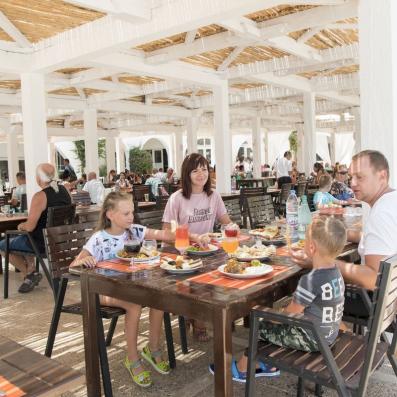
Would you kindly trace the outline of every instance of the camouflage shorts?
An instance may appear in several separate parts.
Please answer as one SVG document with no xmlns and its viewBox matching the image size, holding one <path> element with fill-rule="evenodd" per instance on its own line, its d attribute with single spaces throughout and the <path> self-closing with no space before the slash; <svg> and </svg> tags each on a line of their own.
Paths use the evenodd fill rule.
<svg viewBox="0 0 397 397">
<path fill-rule="evenodd" d="M 278 346 L 291 348 L 297 350 L 312 352 L 319 351 L 317 343 L 311 332 L 305 330 L 300 327 L 293 326 L 286 324 L 275 324 L 264 321 L 260 321 L 259 327 L 260 333 L 260 339 L 267 342 L 270 342 Z"/>
</svg>

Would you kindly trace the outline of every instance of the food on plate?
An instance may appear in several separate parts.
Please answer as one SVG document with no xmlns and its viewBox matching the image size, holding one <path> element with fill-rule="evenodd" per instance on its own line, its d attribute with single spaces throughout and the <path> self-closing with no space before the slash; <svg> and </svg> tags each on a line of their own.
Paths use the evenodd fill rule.
<svg viewBox="0 0 397 397">
<path fill-rule="evenodd" d="M 244 245 L 237 249 L 234 255 L 235 257 L 239 259 L 258 258 L 263 258 L 268 257 L 271 255 L 275 253 L 275 247 L 272 246 L 254 245 L 251 247 Z"/>
<path fill-rule="evenodd" d="M 251 260 L 250 265 L 251 266 L 255 267 L 257 266 L 261 266 L 262 264 L 259 260 L 255 259 L 253 260 Z"/>
<path fill-rule="evenodd" d="M 195 252 L 205 252 L 210 250 L 210 248 L 209 246 L 205 247 L 201 247 L 197 245 L 192 245 L 187 248 L 186 251 Z"/>
<path fill-rule="evenodd" d="M 119 257 L 128 259 L 133 258 L 145 259 L 149 257 L 150 256 L 146 254 L 141 252 L 136 253 L 130 252 L 125 251 L 124 249 L 117 252 L 117 256 Z"/>
<path fill-rule="evenodd" d="M 246 263 L 238 262 L 235 258 L 234 260 L 233 258 L 228 260 L 226 265 L 224 269 L 225 272 L 230 273 L 236 274 L 240 274 L 244 273 L 245 267 L 246 267 Z"/>
<path fill-rule="evenodd" d="M 184 270 L 195 269 L 201 267 L 203 264 L 202 260 L 196 260 L 185 258 L 182 256 L 178 256 L 173 260 L 169 258 L 163 258 L 161 265 L 161 268 L 168 270 Z"/>
<path fill-rule="evenodd" d="M 223 233 L 217 233 L 213 232 L 215 233 L 208 233 L 208 237 L 212 239 L 221 239 L 223 237 L 222 234 Z"/>
<path fill-rule="evenodd" d="M 254 229 L 249 232 L 249 234 L 263 238 L 268 240 L 272 240 L 278 237 L 282 237 L 279 234 L 279 230 L 278 226 L 265 226 L 267 227 Z"/>
</svg>

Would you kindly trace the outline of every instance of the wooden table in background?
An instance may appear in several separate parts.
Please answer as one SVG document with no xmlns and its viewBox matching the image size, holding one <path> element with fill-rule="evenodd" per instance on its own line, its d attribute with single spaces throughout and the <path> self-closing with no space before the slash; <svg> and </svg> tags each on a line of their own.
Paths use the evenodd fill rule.
<svg viewBox="0 0 397 397">
<path fill-rule="evenodd" d="M 18 225 L 23 222 L 27 221 L 27 215 L 19 214 L 14 214 L 10 216 L 7 216 L 1 213 L 0 218 L 0 234 L 5 233 L 5 231 L 10 230 L 16 230 Z"/>
</svg>

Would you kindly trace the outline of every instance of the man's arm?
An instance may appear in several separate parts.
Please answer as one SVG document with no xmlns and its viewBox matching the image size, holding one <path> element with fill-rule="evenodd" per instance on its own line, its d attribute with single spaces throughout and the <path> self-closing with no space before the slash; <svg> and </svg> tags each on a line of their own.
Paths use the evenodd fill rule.
<svg viewBox="0 0 397 397">
<path fill-rule="evenodd" d="M 47 205 L 47 201 L 45 193 L 41 191 L 35 194 L 32 199 L 31 206 L 29 211 L 29 215 L 27 221 L 19 224 L 18 226 L 18 230 L 28 231 L 29 232 L 33 231 L 36 227 L 41 214 L 45 209 Z"/>
<path fill-rule="evenodd" d="M 342 274 L 345 282 L 357 285 L 366 289 L 370 290 L 374 290 L 376 284 L 377 276 L 379 269 L 380 261 L 385 257 L 381 255 L 365 255 L 365 264 L 360 265 L 356 265 L 352 263 L 348 263 L 337 259 L 336 263 Z"/>
<path fill-rule="evenodd" d="M 347 240 L 354 243 L 359 243 L 360 241 L 362 232 L 358 230 L 347 229 Z"/>
</svg>

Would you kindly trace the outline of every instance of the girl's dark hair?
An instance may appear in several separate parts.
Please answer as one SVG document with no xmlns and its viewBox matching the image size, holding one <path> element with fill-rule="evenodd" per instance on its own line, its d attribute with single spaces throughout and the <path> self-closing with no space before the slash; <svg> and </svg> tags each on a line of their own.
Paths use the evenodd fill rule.
<svg viewBox="0 0 397 397">
<path fill-rule="evenodd" d="M 102 205 L 99 218 L 98 223 L 96 230 L 100 231 L 111 227 L 111 221 L 107 218 L 106 214 L 108 210 L 112 210 L 116 209 L 118 203 L 122 201 L 132 201 L 132 198 L 130 194 L 121 192 L 110 192 L 106 197 Z"/>
<path fill-rule="evenodd" d="M 209 173 L 209 162 L 205 157 L 198 153 L 193 153 L 184 158 L 182 165 L 181 171 L 182 189 L 182 193 L 185 198 L 190 199 L 192 192 L 192 185 L 190 176 L 192 171 L 199 167 L 206 167 Z M 211 180 L 208 173 L 208 178 L 206 183 L 203 189 L 209 197 L 212 193 L 211 184 Z"/>
</svg>

